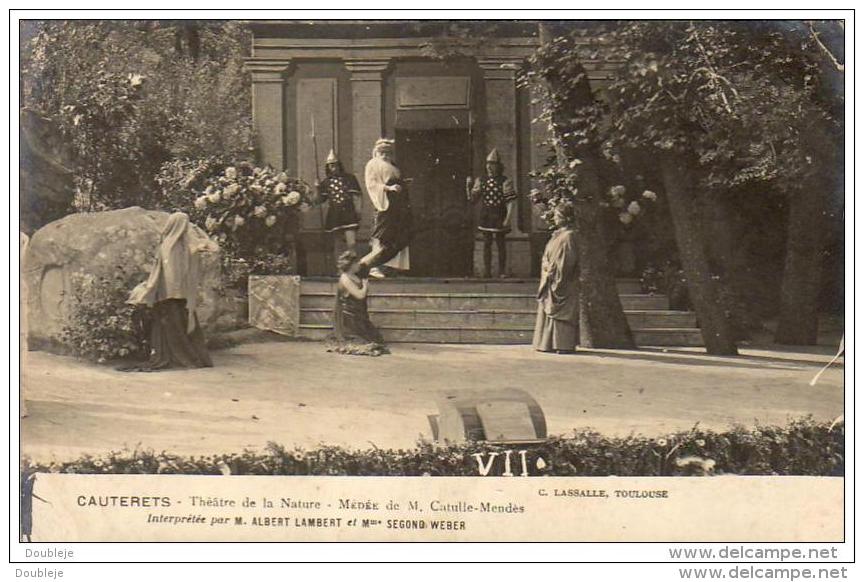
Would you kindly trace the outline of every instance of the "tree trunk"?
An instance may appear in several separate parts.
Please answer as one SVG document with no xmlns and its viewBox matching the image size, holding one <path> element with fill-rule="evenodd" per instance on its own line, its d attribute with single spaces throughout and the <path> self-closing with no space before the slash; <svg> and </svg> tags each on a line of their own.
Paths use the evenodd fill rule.
<svg viewBox="0 0 864 582">
<path fill-rule="evenodd" d="M 614 275 L 609 266 L 606 239 L 601 231 L 600 210 L 601 181 L 599 175 L 599 156 L 595 143 L 571 149 L 564 145 L 568 140 L 562 139 L 557 142 L 555 147 L 560 165 L 567 169 L 569 161 L 578 158 L 583 162 L 579 167 L 579 194 L 575 203 L 577 235 L 580 259 L 580 345 L 587 347 L 633 349 L 635 344 L 621 304 Z M 578 87 L 568 94 L 568 103 L 552 114 L 556 133 L 566 132 L 571 123 L 569 107 L 575 109 L 593 104 L 594 96 L 583 68 L 583 78 Z M 551 70 L 544 80 L 552 91 L 559 89 L 558 71 Z M 554 37 L 548 26 L 542 22 L 539 26 L 540 39 L 543 44 L 551 42 Z"/>
<path fill-rule="evenodd" d="M 580 169 L 580 195 L 576 205 L 577 239 L 579 244 L 580 266 L 580 345 L 587 347 L 633 349 L 635 344 L 620 301 L 615 278 L 609 267 L 606 240 L 601 231 L 598 201 L 601 187 L 597 169 L 597 160 L 586 156 Z"/>
<path fill-rule="evenodd" d="M 688 286 L 691 301 L 696 311 L 707 352 L 713 355 L 737 355 L 737 348 L 734 342 L 730 325 L 720 300 L 717 288 L 710 272 L 702 229 L 696 214 L 696 198 L 694 194 L 695 184 L 688 169 L 689 161 L 667 155 L 660 160 L 665 191 L 668 197 L 670 212 L 672 216 L 678 249 Z"/>
<path fill-rule="evenodd" d="M 729 197 L 713 195 L 707 192 L 699 197 L 699 203 L 702 210 L 701 222 L 705 233 L 705 240 L 709 266 L 713 274 L 720 276 L 716 284 L 722 292 L 724 308 L 729 311 L 729 320 L 734 340 L 744 340 L 749 336 L 748 322 L 752 319 L 752 306 L 747 295 L 749 266 L 744 259 L 736 222 L 729 211 Z"/>
<path fill-rule="evenodd" d="M 807 128 L 805 143 L 813 155 L 816 168 L 824 168 L 823 172 L 811 176 L 802 187 L 790 195 L 786 243 L 786 253 L 781 294 L 781 310 L 774 341 L 781 344 L 812 345 L 817 344 L 820 287 L 822 275 L 823 258 L 822 253 L 826 238 L 828 214 L 831 209 L 832 196 L 838 191 L 842 195 L 844 182 L 843 148 L 842 141 L 826 124 L 816 123 Z"/>
<path fill-rule="evenodd" d="M 822 265 L 822 244 L 824 240 L 824 214 L 826 207 L 825 189 L 831 186 L 822 183 L 822 187 L 806 187 L 790 198 L 785 264 L 781 294 L 781 311 L 775 338 L 776 344 L 813 345 L 817 344 L 818 322 L 818 304 Z"/>
</svg>

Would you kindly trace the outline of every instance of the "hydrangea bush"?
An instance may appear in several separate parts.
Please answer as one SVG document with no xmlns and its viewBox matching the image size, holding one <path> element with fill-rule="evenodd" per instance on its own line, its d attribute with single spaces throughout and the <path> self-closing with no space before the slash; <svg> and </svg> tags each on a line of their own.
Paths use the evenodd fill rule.
<svg viewBox="0 0 864 582">
<path fill-rule="evenodd" d="M 534 175 L 541 178 L 545 185 L 545 191 L 538 189 L 532 189 L 529 195 L 530 201 L 537 209 L 542 219 L 551 226 L 553 213 L 556 206 L 561 203 L 575 201 L 578 193 L 575 183 L 570 177 L 553 169 L 547 169 Z M 624 185 L 616 184 L 607 189 L 602 200 L 597 204 L 608 213 L 612 213 L 620 224 L 625 226 L 631 224 L 648 208 L 657 201 L 657 194 L 650 190 L 645 190 L 639 195 L 632 195 Z"/>
<path fill-rule="evenodd" d="M 302 180 L 274 170 L 269 167 L 257 167 L 248 162 L 230 163 L 215 157 L 205 159 L 176 161 L 163 165 L 159 180 L 166 203 L 189 214 L 191 220 L 200 226 L 219 243 L 238 278 L 242 279 L 244 273 L 261 274 L 283 274 L 293 272 L 293 241 L 299 227 L 299 214 L 310 208 L 313 198 L 312 188 Z"/>
<path fill-rule="evenodd" d="M 478 476 L 477 455 L 516 449 L 529 449 L 532 460 L 530 474 L 536 476 L 703 476 L 727 474 L 748 475 L 800 475 L 843 476 L 845 469 L 845 428 L 842 422 L 834 423 L 815 422 L 811 417 L 792 421 L 786 426 L 739 427 L 723 432 L 695 429 L 655 438 L 640 436 L 610 437 L 591 430 L 575 430 L 572 436 L 552 438 L 539 444 L 523 446 L 482 443 L 439 444 L 421 441 L 412 449 L 372 449 L 357 450 L 334 446 L 320 446 L 314 449 L 289 448 L 271 442 L 267 450 L 208 456 L 185 456 L 145 450 L 120 451 L 100 456 L 85 455 L 73 461 L 26 465 L 28 471 L 61 473 L 136 474 L 409 476 Z"/>
</svg>

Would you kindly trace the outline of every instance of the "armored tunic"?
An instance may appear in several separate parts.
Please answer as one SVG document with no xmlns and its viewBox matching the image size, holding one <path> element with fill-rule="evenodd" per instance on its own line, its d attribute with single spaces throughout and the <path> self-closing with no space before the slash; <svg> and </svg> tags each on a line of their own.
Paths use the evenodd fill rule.
<svg viewBox="0 0 864 582">
<path fill-rule="evenodd" d="M 350 174 L 339 174 L 324 179 L 319 186 L 318 192 L 321 200 L 328 200 L 329 203 L 325 219 L 325 229 L 331 232 L 358 228 L 359 220 L 355 204 L 355 198 L 361 195 L 360 187 L 356 177 Z"/>
<path fill-rule="evenodd" d="M 503 176 L 486 176 L 475 180 L 471 192 L 473 203 L 481 203 L 478 230 L 486 232 L 507 232 L 511 229 L 504 223 L 507 213 L 507 207 L 509 203 L 516 199 L 516 194 L 511 180 Z"/>
</svg>

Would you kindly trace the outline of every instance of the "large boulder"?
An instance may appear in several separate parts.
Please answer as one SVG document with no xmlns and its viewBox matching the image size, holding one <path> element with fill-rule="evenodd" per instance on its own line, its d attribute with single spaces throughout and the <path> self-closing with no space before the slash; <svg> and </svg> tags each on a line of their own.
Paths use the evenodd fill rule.
<svg viewBox="0 0 864 582">
<path fill-rule="evenodd" d="M 61 330 L 70 308 L 74 275 L 113 276 L 121 265 L 128 273 L 139 275 L 138 280 L 143 280 L 150 270 L 162 229 L 170 214 L 164 212 L 147 210 L 138 207 L 102 212 L 74 214 L 48 224 L 33 234 L 27 249 L 22 272 L 28 291 L 28 333 L 33 339 L 54 339 Z M 201 254 L 201 280 L 198 310 L 199 320 L 206 331 L 225 318 L 225 302 L 221 300 L 222 292 L 219 252 L 207 251 Z M 198 236 L 208 237 L 201 229 L 195 226 Z"/>
</svg>

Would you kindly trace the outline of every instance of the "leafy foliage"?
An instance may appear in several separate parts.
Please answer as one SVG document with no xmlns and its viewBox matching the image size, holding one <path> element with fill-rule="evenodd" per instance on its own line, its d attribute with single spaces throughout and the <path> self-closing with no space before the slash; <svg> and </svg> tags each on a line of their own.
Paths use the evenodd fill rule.
<svg viewBox="0 0 864 582">
<path fill-rule="evenodd" d="M 677 187 L 689 201 L 678 205 L 681 237 L 709 238 L 698 229 L 702 210 L 723 209 L 711 218 L 726 214 L 724 229 L 740 231 L 746 222 L 755 223 L 756 233 L 772 230 L 765 226 L 785 219 L 783 212 L 797 197 L 823 190 L 832 191 L 842 156 L 843 130 L 842 23 L 791 21 L 618 21 L 587 27 L 576 24 L 545 25 L 549 33 L 523 79 L 533 87 L 542 112 L 537 121 L 549 123 L 554 151 L 537 175 L 549 199 L 570 195 L 580 213 L 591 212 L 592 190 L 578 192 L 579 176 L 587 166 L 599 166 L 592 154 L 599 149 L 616 170 L 603 169 L 606 185 L 593 189 L 593 196 L 617 181 L 609 176 L 643 174 L 646 188 L 659 193 L 660 202 L 667 204 L 669 187 Z M 765 301 L 741 296 L 753 287 L 739 275 L 748 270 L 733 262 L 727 244 L 707 239 L 707 262 L 689 255 L 690 283 L 707 291 L 699 306 L 705 316 L 720 302 L 719 310 L 743 322 L 739 327 L 753 327 L 751 306 Z M 641 267 L 681 262 L 681 256 L 657 234 L 642 230 L 649 240 L 639 251 L 656 251 Z M 616 66 L 613 80 L 588 85 L 586 66 L 608 70 Z M 712 274 L 720 292 L 714 295 L 695 273 Z M 740 205 L 741 192 L 750 192 L 760 200 Z M 604 231 L 610 245 L 621 232 L 621 227 Z M 686 175 L 674 176 L 670 168 L 686 168 Z M 789 240 L 803 237 L 802 233 L 789 231 Z M 759 272 L 765 268 L 755 262 L 751 267 Z M 693 241 L 678 241 L 692 249 Z M 712 315 L 709 320 L 721 322 L 723 318 Z"/>
<path fill-rule="evenodd" d="M 816 162 L 826 143 L 813 139 L 813 129 L 818 127 L 836 141 L 842 137 L 842 95 L 823 72 L 825 58 L 813 23 L 733 21 L 624 21 L 600 24 L 588 32 L 583 26 L 552 26 L 551 36 L 532 57 L 521 81 L 533 88 L 543 112 L 536 121 L 549 123 L 557 156 L 551 154 L 544 169 L 537 172 L 552 197 L 567 191 L 578 197 L 573 186 L 582 162 L 578 152 L 599 146 L 610 160 L 621 165 L 633 150 L 693 156 L 703 171 L 703 185 L 716 189 L 726 189 L 750 182 L 782 182 L 781 187 L 800 187 L 801 181 L 825 168 Z M 600 90 L 589 87 L 584 63 L 620 63 L 614 82 Z"/>
<path fill-rule="evenodd" d="M 845 466 L 845 431 L 842 423 L 836 426 L 806 418 L 793 421 L 785 427 L 759 426 L 754 429 L 739 427 L 723 432 L 695 429 L 658 438 L 638 436 L 610 437 L 588 430 L 575 431 L 573 437 L 552 439 L 531 448 L 531 454 L 544 460 L 543 469 L 531 469 L 533 476 L 680 476 L 733 474 L 744 475 L 843 475 Z M 143 450 L 119 451 L 103 456 L 85 456 L 73 461 L 29 466 L 29 471 L 62 473 L 177 474 L 407 476 L 477 476 L 478 468 L 474 454 L 515 448 L 485 443 L 439 444 L 421 442 L 413 449 L 378 449 L 355 450 L 334 446 L 320 446 L 316 449 L 288 448 L 271 442 L 266 452 L 246 451 L 242 453 L 197 457 L 189 457 Z"/>
<path fill-rule="evenodd" d="M 547 200 L 565 196 L 580 199 L 575 187 L 582 162 L 579 154 L 596 146 L 625 173 L 643 173 L 650 179 L 652 161 L 658 155 L 672 155 L 697 164 L 702 187 L 721 193 L 747 183 L 768 183 L 782 190 L 795 190 L 826 169 L 825 159 L 842 139 L 842 95 L 823 72 L 825 59 L 812 23 L 733 21 L 624 21 L 599 25 L 589 32 L 579 26 L 558 26 L 533 57 L 522 81 L 534 89 L 543 112 L 536 121 L 548 123 L 552 134 L 550 144 L 556 149 L 536 176 L 545 186 Z M 620 63 L 614 81 L 601 89 L 588 87 L 585 62 Z"/>
<path fill-rule="evenodd" d="M 640 284 L 643 292 L 650 294 L 662 294 L 668 296 L 671 309 L 688 309 L 692 307 L 687 297 L 687 281 L 683 271 L 678 264 L 667 262 L 660 266 L 648 266 L 644 268 L 640 276 Z"/>
<path fill-rule="evenodd" d="M 196 211 L 194 204 L 197 192 L 203 192 L 210 180 L 224 173 L 225 168 L 232 165 L 227 157 L 220 155 L 214 155 L 201 158 L 183 158 L 173 159 L 162 164 L 155 179 L 161 191 L 162 206 L 167 210 L 176 210 L 185 212 L 192 217 Z"/>
<path fill-rule="evenodd" d="M 230 22 L 195 24 L 198 46 L 194 52 L 182 50 L 179 33 L 188 32 L 189 24 L 169 21 L 33 21 L 24 26 L 22 51 L 23 104 L 57 121 L 76 158 L 75 171 L 79 209 L 94 210 L 138 205 L 152 207 L 159 204 L 159 188 L 153 180 L 163 162 L 172 158 L 223 155 L 233 159 L 248 157 L 252 151 L 251 99 L 248 81 L 241 67 L 248 45 L 248 32 L 239 24 Z"/>
<path fill-rule="evenodd" d="M 770 224 L 786 217 L 775 212 L 775 207 L 786 208 L 818 191 L 833 192 L 842 154 L 843 132 L 843 96 L 836 73 L 827 72 L 819 34 L 813 22 L 676 21 L 626 22 L 614 29 L 610 36 L 624 65 L 606 92 L 610 122 L 601 133 L 602 149 L 609 159 L 625 167 L 628 160 L 637 162 L 630 169 L 651 175 L 651 165 L 687 168 L 687 177 L 693 181 L 684 190 L 699 191 L 690 204 L 695 215 L 713 208 L 724 209 L 729 218 L 723 229 L 735 229 L 733 222 L 755 221 L 760 233 L 770 232 Z M 761 327 L 756 309 L 763 300 L 749 296 L 753 285 L 744 279 L 745 270 L 733 262 L 729 245 L 712 247 L 713 263 L 706 266 L 717 284 L 717 300 L 739 338 Z M 736 199 L 736 192 L 748 191 L 758 196 L 757 204 L 747 203 L 747 210 L 757 212 L 757 216 L 744 218 L 745 208 Z M 790 225 L 785 246 L 793 252 L 808 234 Z M 782 285 L 789 290 L 796 280 L 787 276 Z M 761 234 L 762 245 L 767 245 L 771 235 Z M 767 265 L 753 264 L 761 272 Z M 664 182 L 666 190 L 677 185 Z M 813 223 L 811 229 L 826 229 Z"/>
<path fill-rule="evenodd" d="M 595 58 L 600 47 L 605 41 L 602 27 L 586 37 L 586 29 L 579 27 L 555 27 L 546 23 L 543 42 L 528 60 L 526 69 L 520 73 L 519 84 L 531 88 L 534 102 L 539 106 L 540 113 L 533 123 L 546 123 L 551 136 L 546 144 L 549 149 L 543 168 L 536 168 L 533 174 L 545 187 L 544 197 L 553 202 L 563 198 L 576 203 L 589 202 L 590 192 L 578 190 L 579 172 L 584 163 L 583 155 L 592 153 L 600 144 L 600 133 L 606 108 L 593 94 L 583 62 Z"/>
<path fill-rule="evenodd" d="M 599 208 L 609 209 L 605 212 L 615 222 L 625 226 L 633 224 L 640 215 L 644 217 L 644 211 L 652 206 L 657 199 L 657 194 L 647 189 L 635 197 L 623 184 L 615 184 L 607 189 L 603 198 L 598 201 Z M 529 194 L 529 199 L 538 210 L 542 219 L 552 226 L 552 215 L 556 206 L 562 203 L 573 202 L 578 198 L 578 187 L 574 184 L 575 175 L 571 174 L 569 178 L 558 171 L 548 170 L 542 173 L 548 188 L 543 190 L 533 189 Z"/>
<path fill-rule="evenodd" d="M 130 357 L 146 358 L 149 353 L 148 340 L 140 313 L 134 306 L 126 304 L 130 289 L 142 281 L 141 272 L 131 272 L 122 265 L 117 265 L 113 277 L 79 273 L 73 277 L 70 310 L 59 337 L 60 341 L 75 355 L 98 363 Z"/>
<path fill-rule="evenodd" d="M 721 191 L 751 182 L 773 182 L 783 189 L 797 188 L 825 168 L 816 162 L 827 144 L 812 140 L 814 128 L 837 139 L 843 135 L 836 95 L 826 96 L 817 56 L 798 41 L 794 24 L 720 21 L 628 22 L 613 31 L 612 38 L 625 64 L 607 92 L 611 120 L 603 132 L 603 147 L 608 156 L 617 161 L 625 150 L 640 149 L 679 156 L 691 156 L 699 165 L 703 186 Z"/>
<path fill-rule="evenodd" d="M 157 179 L 164 192 L 164 199 L 171 202 L 172 207 L 188 213 L 191 220 L 203 228 L 220 243 L 232 271 L 231 277 L 241 280 L 249 274 L 287 274 L 292 272 L 291 245 L 299 225 L 299 213 L 309 208 L 312 201 L 312 188 L 303 181 L 268 167 L 256 167 L 246 162 L 230 164 L 220 157 L 213 156 L 200 160 L 175 160 L 164 165 Z"/>
</svg>

